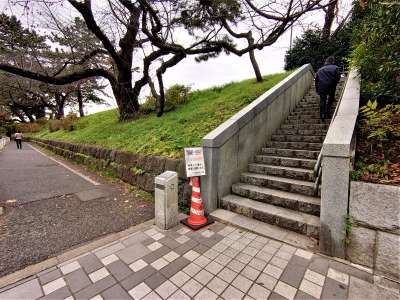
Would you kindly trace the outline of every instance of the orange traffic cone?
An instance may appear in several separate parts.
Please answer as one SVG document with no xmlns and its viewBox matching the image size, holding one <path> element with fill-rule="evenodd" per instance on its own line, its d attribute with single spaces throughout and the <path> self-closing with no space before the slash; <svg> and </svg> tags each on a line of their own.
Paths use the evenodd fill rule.
<svg viewBox="0 0 400 300">
<path fill-rule="evenodd" d="M 200 186 L 200 182 L 199 177 L 191 177 L 192 193 L 190 213 L 189 217 L 181 221 L 182 223 L 195 230 L 199 229 L 214 222 L 214 221 L 205 217 L 204 212 L 204 208 L 201 197 Z"/>
</svg>

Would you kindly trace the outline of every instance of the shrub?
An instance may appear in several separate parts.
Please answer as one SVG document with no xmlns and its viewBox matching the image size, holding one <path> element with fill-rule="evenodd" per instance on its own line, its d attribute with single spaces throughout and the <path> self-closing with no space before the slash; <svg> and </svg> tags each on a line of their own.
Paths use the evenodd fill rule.
<svg viewBox="0 0 400 300">
<path fill-rule="evenodd" d="M 18 124 L 17 129 L 24 133 L 32 133 L 39 132 L 43 127 L 44 126 L 40 124 L 35 122 L 31 122 L 33 123 L 24 123 Z"/>
<path fill-rule="evenodd" d="M 188 98 L 189 93 L 191 88 L 188 86 L 177 84 L 167 89 L 165 93 L 165 98 L 164 111 L 166 112 L 172 110 L 178 106 L 186 103 Z M 141 106 L 141 110 L 143 114 L 148 114 L 156 110 L 156 99 L 152 96 L 147 96 L 145 102 Z"/>
<path fill-rule="evenodd" d="M 73 131 L 75 128 L 75 123 L 77 119 L 77 115 L 73 113 L 71 113 L 67 115 L 67 117 L 61 119 L 61 128 L 66 131 Z"/>
<path fill-rule="evenodd" d="M 54 132 L 60 130 L 61 128 L 61 120 L 54 119 L 50 119 L 48 123 L 48 127 L 50 132 Z"/>
</svg>

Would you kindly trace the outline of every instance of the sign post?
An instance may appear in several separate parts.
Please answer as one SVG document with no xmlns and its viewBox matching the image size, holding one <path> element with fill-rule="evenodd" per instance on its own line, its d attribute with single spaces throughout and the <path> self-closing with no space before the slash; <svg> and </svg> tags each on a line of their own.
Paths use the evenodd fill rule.
<svg viewBox="0 0 400 300">
<path fill-rule="evenodd" d="M 180 222 L 195 230 L 196 230 L 215 222 L 210 217 L 206 218 L 204 211 L 204 207 L 201 196 L 200 185 L 200 176 L 206 175 L 204 157 L 203 150 L 200 146 L 195 148 L 185 148 L 184 150 L 185 154 L 186 172 L 192 186 L 192 193 L 190 213 L 189 217 Z"/>
</svg>

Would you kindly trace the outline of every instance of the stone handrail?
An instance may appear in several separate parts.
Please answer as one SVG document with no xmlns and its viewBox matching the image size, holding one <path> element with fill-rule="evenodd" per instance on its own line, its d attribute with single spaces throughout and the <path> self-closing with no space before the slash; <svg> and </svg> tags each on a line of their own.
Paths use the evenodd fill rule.
<svg viewBox="0 0 400 300">
<path fill-rule="evenodd" d="M 321 222 L 320 239 L 320 251 L 329 255 L 344 258 L 345 256 L 344 234 L 345 218 L 348 212 L 349 193 L 350 181 L 350 174 L 355 148 L 355 127 L 359 109 L 360 91 L 360 78 L 356 70 L 351 70 L 348 77 L 341 100 L 338 106 L 337 114 L 330 126 L 322 147 L 322 174 L 321 197 L 321 211 L 320 218 Z"/>
<path fill-rule="evenodd" d="M 1 138 L 0 139 L 0 150 L 4 148 L 10 141 L 10 138 L 8 137 L 3 137 Z"/>
<path fill-rule="evenodd" d="M 246 170 L 249 162 L 253 160 L 255 155 L 264 146 L 266 142 L 279 127 L 296 105 L 305 95 L 313 82 L 313 70 L 311 64 L 303 66 L 262 95 L 218 127 L 206 135 L 203 139 L 203 147 L 206 166 L 206 176 L 202 177 L 201 187 L 203 200 L 206 210 L 210 212 L 216 209 L 221 198 L 230 193 L 232 184 L 239 181 L 241 172 Z"/>
</svg>

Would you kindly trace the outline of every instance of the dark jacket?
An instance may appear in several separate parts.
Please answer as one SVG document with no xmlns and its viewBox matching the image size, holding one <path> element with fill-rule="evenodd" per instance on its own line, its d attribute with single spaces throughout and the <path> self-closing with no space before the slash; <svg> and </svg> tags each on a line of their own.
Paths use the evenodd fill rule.
<svg viewBox="0 0 400 300">
<path fill-rule="evenodd" d="M 319 94 L 328 94 L 336 89 L 336 86 L 340 79 L 340 72 L 338 66 L 331 64 L 327 64 L 322 67 L 317 71 L 315 79 L 316 89 Z"/>
</svg>

